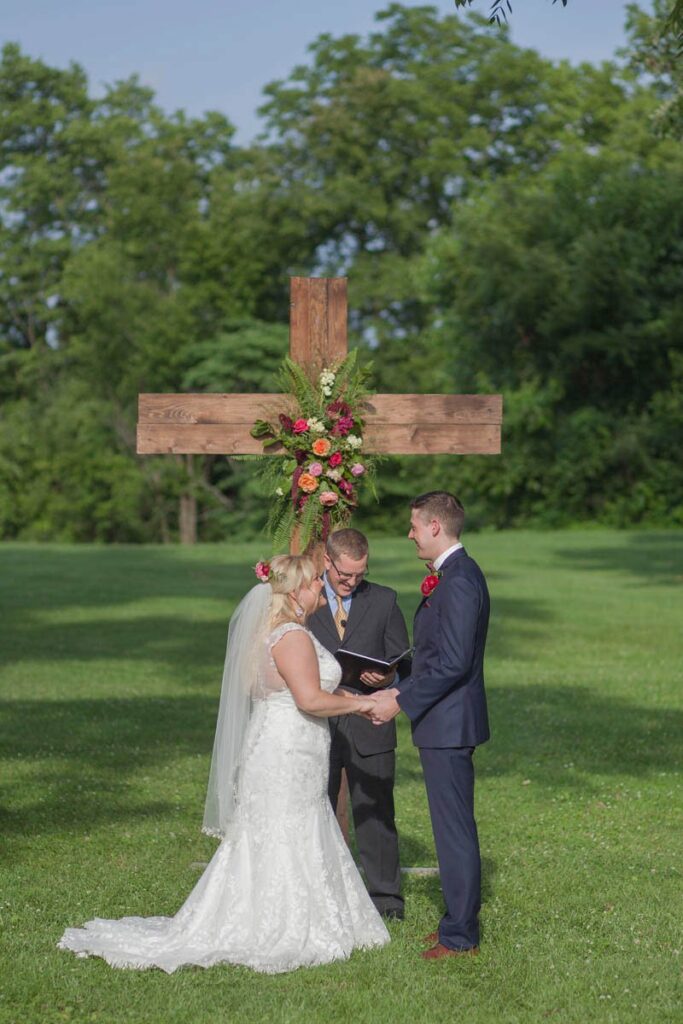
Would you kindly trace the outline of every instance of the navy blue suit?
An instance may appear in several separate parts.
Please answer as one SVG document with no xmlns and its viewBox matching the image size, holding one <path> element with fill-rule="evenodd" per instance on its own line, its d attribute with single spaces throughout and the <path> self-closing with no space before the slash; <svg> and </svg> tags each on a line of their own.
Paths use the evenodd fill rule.
<svg viewBox="0 0 683 1024">
<path fill-rule="evenodd" d="M 441 567 L 440 583 L 417 609 L 414 622 L 414 653 L 411 675 L 397 684 L 399 705 L 411 721 L 414 744 L 419 748 L 424 773 L 446 910 L 439 926 L 439 940 L 450 949 L 467 949 L 479 943 L 478 916 L 480 905 L 480 856 L 474 812 L 474 774 L 472 758 L 475 747 L 490 738 L 483 673 L 483 664 L 490 606 L 487 584 L 479 566 L 462 547 L 449 556 Z"/>
</svg>

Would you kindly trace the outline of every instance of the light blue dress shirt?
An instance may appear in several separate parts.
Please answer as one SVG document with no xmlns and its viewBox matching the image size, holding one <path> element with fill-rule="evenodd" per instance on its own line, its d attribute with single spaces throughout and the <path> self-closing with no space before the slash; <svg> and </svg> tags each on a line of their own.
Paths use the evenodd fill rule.
<svg viewBox="0 0 683 1024">
<path fill-rule="evenodd" d="M 325 592 L 332 616 L 334 617 L 337 610 L 338 596 L 333 589 L 325 572 L 324 577 Z M 353 591 L 350 595 L 342 598 L 342 606 L 347 617 L 349 614 L 353 595 Z"/>
</svg>

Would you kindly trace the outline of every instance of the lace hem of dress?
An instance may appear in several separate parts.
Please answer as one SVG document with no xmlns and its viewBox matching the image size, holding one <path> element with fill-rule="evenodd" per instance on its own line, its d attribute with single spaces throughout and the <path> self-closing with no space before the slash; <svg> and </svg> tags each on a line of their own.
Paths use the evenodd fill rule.
<svg viewBox="0 0 683 1024">
<path fill-rule="evenodd" d="M 202 826 L 201 831 L 204 834 L 213 838 L 222 839 L 225 835 L 224 831 L 204 826 Z"/>
<path fill-rule="evenodd" d="M 143 971 L 159 969 L 170 975 L 182 967 L 193 967 L 208 968 L 222 964 L 247 967 L 259 973 L 270 974 L 288 973 L 303 967 L 313 967 L 349 959 L 353 950 L 343 951 L 337 950 L 326 955 L 314 955 L 305 959 L 295 958 L 274 963 L 260 958 L 231 956 L 219 953 L 180 962 L 164 964 L 159 961 L 149 960 L 139 960 L 102 951 L 95 948 L 88 948 L 87 944 L 76 948 L 65 939 L 61 939 L 57 944 L 57 948 L 74 953 L 79 958 L 98 957 L 114 968 Z M 388 938 L 379 937 L 355 944 L 354 949 L 369 949 L 383 946 L 388 942 Z"/>
</svg>

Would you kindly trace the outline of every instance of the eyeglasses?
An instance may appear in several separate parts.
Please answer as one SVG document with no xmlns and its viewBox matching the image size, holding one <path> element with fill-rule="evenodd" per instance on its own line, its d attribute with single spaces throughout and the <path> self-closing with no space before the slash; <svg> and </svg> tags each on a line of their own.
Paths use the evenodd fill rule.
<svg viewBox="0 0 683 1024">
<path fill-rule="evenodd" d="M 339 569 L 333 559 L 328 555 L 330 561 L 341 581 L 345 582 L 349 582 L 352 580 L 356 580 L 360 583 L 368 574 L 368 570 L 358 573 L 350 572 L 344 572 Z"/>
</svg>

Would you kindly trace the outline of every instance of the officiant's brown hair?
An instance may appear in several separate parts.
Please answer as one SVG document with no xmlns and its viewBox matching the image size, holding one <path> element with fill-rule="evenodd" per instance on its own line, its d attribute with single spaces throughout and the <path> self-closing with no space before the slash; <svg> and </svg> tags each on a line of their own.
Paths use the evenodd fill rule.
<svg viewBox="0 0 683 1024">
<path fill-rule="evenodd" d="M 326 552 L 332 559 L 345 555 L 354 560 L 358 561 L 367 556 L 369 552 L 369 547 L 367 539 L 364 534 L 353 528 L 343 528 L 330 533 L 326 543 Z"/>
<path fill-rule="evenodd" d="M 459 538 L 463 529 L 465 514 L 463 505 L 455 495 L 444 491 L 436 491 L 423 494 L 415 498 L 410 504 L 411 509 L 418 510 L 422 518 L 429 519 L 434 518 L 439 520 L 449 537 Z"/>
</svg>

